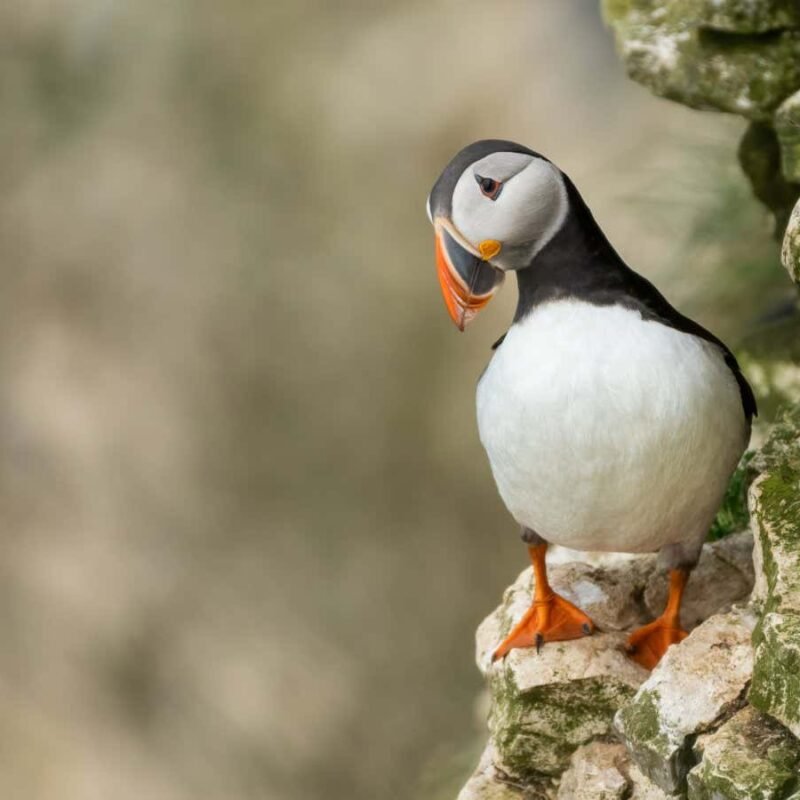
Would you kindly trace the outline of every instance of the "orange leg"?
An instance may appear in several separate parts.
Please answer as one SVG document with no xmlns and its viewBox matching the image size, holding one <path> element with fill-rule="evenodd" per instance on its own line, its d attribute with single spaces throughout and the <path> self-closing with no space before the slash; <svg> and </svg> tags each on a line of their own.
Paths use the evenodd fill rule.
<svg viewBox="0 0 800 800">
<path fill-rule="evenodd" d="M 592 621 L 586 614 L 553 591 L 547 579 L 545 559 L 547 543 L 528 547 L 533 567 L 535 583 L 531 606 L 523 617 L 493 654 L 493 661 L 503 657 L 512 649 L 536 646 L 538 651 L 543 642 L 574 639 L 591 634 L 595 628 Z"/>
<path fill-rule="evenodd" d="M 670 571 L 670 583 L 668 600 L 663 614 L 653 622 L 638 629 L 629 635 L 626 645 L 626 649 L 631 658 L 645 668 L 652 669 L 659 661 L 670 645 L 681 641 L 689 634 L 680 627 L 680 609 L 683 593 L 689 577 L 689 569 L 675 569 Z"/>
</svg>

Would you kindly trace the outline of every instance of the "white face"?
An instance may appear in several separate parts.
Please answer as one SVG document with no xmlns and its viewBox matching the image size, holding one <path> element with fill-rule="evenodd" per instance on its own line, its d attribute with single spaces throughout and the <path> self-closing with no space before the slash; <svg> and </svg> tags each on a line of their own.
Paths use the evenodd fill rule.
<svg viewBox="0 0 800 800">
<path fill-rule="evenodd" d="M 531 256 L 541 249 L 560 227 L 566 215 L 568 204 L 566 189 L 560 173 L 550 162 L 526 154 L 498 151 L 469 166 L 458 180 L 453 193 L 452 206 L 452 222 L 465 238 L 476 246 L 484 240 L 497 240 L 501 245 L 501 251 L 491 262 L 502 268 L 515 268 L 504 257 L 509 247 L 525 246 L 527 254 Z"/>
</svg>

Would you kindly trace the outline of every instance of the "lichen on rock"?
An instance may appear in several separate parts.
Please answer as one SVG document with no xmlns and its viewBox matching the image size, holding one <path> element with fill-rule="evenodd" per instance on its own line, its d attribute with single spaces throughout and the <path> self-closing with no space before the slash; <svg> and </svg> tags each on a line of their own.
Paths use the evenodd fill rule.
<svg viewBox="0 0 800 800">
<path fill-rule="evenodd" d="M 780 721 L 796 736 L 800 736 L 800 615 L 789 612 L 785 613 L 769 612 L 761 619 L 756 637 L 755 666 L 749 699 L 753 706 L 767 712 Z"/>
<path fill-rule="evenodd" d="M 757 576 L 754 597 L 764 614 L 776 611 L 800 613 L 800 403 L 785 411 L 772 430 L 770 437 L 752 461 L 752 465 L 759 473 L 749 489 L 750 514 L 755 526 L 754 556 Z"/>
<path fill-rule="evenodd" d="M 514 650 L 504 659 L 492 665 L 487 672 L 492 699 L 489 723 L 490 739 L 497 753 L 497 766 L 504 772 L 517 778 L 536 781 L 546 776 L 557 777 L 566 769 L 573 753 L 578 747 L 600 737 L 611 735 L 613 715 L 634 693 L 647 673 L 628 660 L 622 651 L 623 634 L 605 633 L 566 643 L 550 643 L 537 654 L 535 649 Z"/>
<path fill-rule="evenodd" d="M 723 111 L 740 115 L 752 123 L 740 145 L 740 161 L 753 186 L 754 192 L 775 214 L 777 234 L 783 231 L 789 211 L 800 193 L 800 130 L 797 125 L 800 99 L 800 3 L 794 0 L 603 0 L 605 18 L 614 31 L 618 50 L 631 77 L 657 94 L 693 108 Z"/>
<path fill-rule="evenodd" d="M 549 800 L 548 787 L 521 783 L 510 778 L 499 770 L 495 765 L 495 758 L 493 748 L 490 743 L 485 749 L 480 759 L 478 767 L 459 793 L 456 800 Z"/>
<path fill-rule="evenodd" d="M 752 707 L 746 707 L 733 716 L 714 732 L 698 738 L 695 749 L 700 762 L 688 773 L 688 800 L 694 800 L 783 800 L 797 785 L 800 760 L 800 743 L 781 725 Z"/>
<path fill-rule="evenodd" d="M 787 411 L 774 427 L 770 437 L 753 462 L 760 473 L 750 488 L 750 506 L 756 534 L 754 553 L 757 576 L 754 600 L 762 615 L 754 633 L 755 660 L 753 679 L 749 697 L 753 706 L 779 720 L 796 735 L 800 735 L 800 404 Z"/>
<path fill-rule="evenodd" d="M 684 790 L 687 774 L 694 764 L 692 745 L 697 735 L 711 728 L 742 705 L 745 690 L 751 677 L 753 660 L 750 639 L 755 619 L 745 611 L 740 610 L 712 617 L 697 628 L 677 647 L 670 648 L 631 702 L 621 709 L 616 718 L 616 725 L 637 765 L 650 779 L 669 794 Z"/>
<path fill-rule="evenodd" d="M 605 0 L 605 17 L 614 29 L 619 50 L 631 78 L 646 85 L 656 94 L 698 109 L 715 109 L 735 113 L 752 120 L 768 121 L 780 103 L 800 87 L 800 23 L 789 2 L 745 3 L 741 0 L 663 0 Z"/>
<path fill-rule="evenodd" d="M 491 698 L 489 723 L 490 739 L 496 753 L 496 766 L 505 773 L 528 781 L 540 781 L 546 777 L 557 777 L 566 769 L 575 750 L 595 739 L 611 735 L 614 714 L 646 677 L 646 671 L 627 659 L 623 651 L 625 635 L 612 629 L 623 624 L 634 624 L 642 610 L 635 603 L 638 569 L 601 571 L 585 565 L 568 564 L 552 567 L 550 575 L 554 588 L 580 603 L 610 629 L 575 641 L 547 643 L 538 653 L 535 648 L 513 649 L 504 659 L 492 663 L 492 651 L 529 606 L 532 589 L 531 569 L 525 570 L 504 595 L 503 602 L 477 629 L 477 661 L 488 682 Z"/>
</svg>

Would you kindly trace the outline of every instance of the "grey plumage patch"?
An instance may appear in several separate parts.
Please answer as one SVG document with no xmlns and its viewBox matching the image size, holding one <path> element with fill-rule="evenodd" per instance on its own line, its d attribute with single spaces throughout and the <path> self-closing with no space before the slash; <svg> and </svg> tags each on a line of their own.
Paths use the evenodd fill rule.
<svg viewBox="0 0 800 800">
<path fill-rule="evenodd" d="M 540 545 L 546 543 L 544 539 L 538 535 L 535 531 L 522 525 L 520 534 L 522 541 L 531 546 Z"/>
</svg>

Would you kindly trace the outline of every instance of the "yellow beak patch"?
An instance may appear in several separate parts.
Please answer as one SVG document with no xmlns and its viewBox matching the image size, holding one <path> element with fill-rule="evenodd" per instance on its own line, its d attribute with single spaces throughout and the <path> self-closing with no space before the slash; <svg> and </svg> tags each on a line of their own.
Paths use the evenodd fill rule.
<svg viewBox="0 0 800 800">
<path fill-rule="evenodd" d="M 484 261 L 488 261 L 496 256 L 500 251 L 502 246 L 500 242 L 496 240 L 483 240 L 478 246 L 481 257 Z"/>
</svg>

